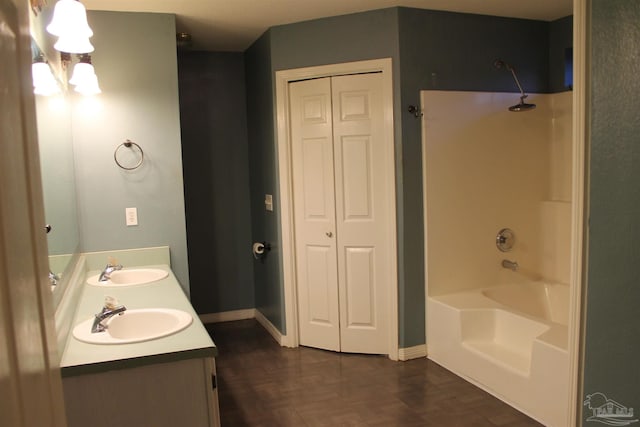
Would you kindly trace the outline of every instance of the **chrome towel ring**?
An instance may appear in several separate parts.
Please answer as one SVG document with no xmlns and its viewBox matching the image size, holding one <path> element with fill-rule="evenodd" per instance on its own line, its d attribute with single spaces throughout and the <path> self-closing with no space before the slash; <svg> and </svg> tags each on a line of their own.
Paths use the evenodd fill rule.
<svg viewBox="0 0 640 427">
<path fill-rule="evenodd" d="M 134 170 L 141 166 L 143 162 L 144 158 L 144 152 L 140 146 L 136 143 L 128 139 L 122 143 L 115 149 L 114 154 L 114 160 L 117 166 L 125 170 Z M 118 159 L 118 154 L 122 147 L 126 147 L 129 148 L 133 151 L 139 151 L 140 155 L 138 162 L 132 166 L 126 166 L 121 163 Z"/>
</svg>

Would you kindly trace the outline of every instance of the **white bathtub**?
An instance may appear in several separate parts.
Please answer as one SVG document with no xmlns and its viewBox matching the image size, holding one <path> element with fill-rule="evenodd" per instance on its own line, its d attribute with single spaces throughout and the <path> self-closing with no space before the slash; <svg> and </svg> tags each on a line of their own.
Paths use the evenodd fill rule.
<svg viewBox="0 0 640 427">
<path fill-rule="evenodd" d="M 568 289 L 567 285 L 536 282 L 523 284 L 499 286 L 432 297 L 428 297 L 427 312 L 427 339 L 428 357 L 437 363 L 476 384 L 482 388 L 548 426 L 566 426 L 568 402 L 568 354 L 567 347 Z"/>
<path fill-rule="evenodd" d="M 531 282 L 523 284 L 498 286 L 484 289 L 480 292 L 488 298 L 511 309 L 545 321 L 555 322 L 566 326 L 568 324 L 569 290 L 567 285 L 541 282 Z"/>
</svg>

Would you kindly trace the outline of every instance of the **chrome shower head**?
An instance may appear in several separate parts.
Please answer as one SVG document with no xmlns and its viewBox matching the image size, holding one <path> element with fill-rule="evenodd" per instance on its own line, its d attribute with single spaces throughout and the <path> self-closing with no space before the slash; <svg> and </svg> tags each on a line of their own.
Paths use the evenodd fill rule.
<svg viewBox="0 0 640 427">
<path fill-rule="evenodd" d="M 528 96 L 524 91 L 516 75 L 514 68 L 509 64 L 497 58 L 494 62 L 494 67 L 498 69 L 505 67 L 510 71 L 521 94 L 520 99 L 520 103 L 509 107 L 509 111 L 516 112 L 528 111 L 536 108 L 536 104 L 530 104 L 523 102 Z"/>
<path fill-rule="evenodd" d="M 519 112 L 528 111 L 536 108 L 536 105 L 534 104 L 525 103 L 524 101 L 524 97 L 521 97 L 521 102 L 518 104 L 508 107 L 509 111 L 515 112 Z"/>
</svg>

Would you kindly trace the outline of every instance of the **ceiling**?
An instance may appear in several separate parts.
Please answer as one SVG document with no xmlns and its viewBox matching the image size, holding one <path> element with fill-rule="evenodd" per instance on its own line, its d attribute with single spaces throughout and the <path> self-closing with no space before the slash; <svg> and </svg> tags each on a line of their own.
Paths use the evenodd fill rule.
<svg viewBox="0 0 640 427">
<path fill-rule="evenodd" d="M 397 6 L 470 13 L 550 21 L 572 14 L 572 0 L 82 0 L 88 10 L 98 10 L 174 13 L 176 18 L 177 31 L 191 33 L 193 40 L 193 48 L 198 50 L 221 51 L 243 51 L 270 27 L 285 24 L 313 19 Z"/>
</svg>

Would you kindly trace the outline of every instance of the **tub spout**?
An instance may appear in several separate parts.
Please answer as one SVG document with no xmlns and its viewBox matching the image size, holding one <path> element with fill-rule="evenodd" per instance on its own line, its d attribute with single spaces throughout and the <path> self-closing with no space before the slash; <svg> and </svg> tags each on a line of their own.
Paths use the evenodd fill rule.
<svg viewBox="0 0 640 427">
<path fill-rule="evenodd" d="M 503 268 L 510 269 L 515 272 L 516 271 L 518 270 L 519 266 L 517 262 L 518 261 L 512 261 L 504 259 L 501 264 Z"/>
</svg>

